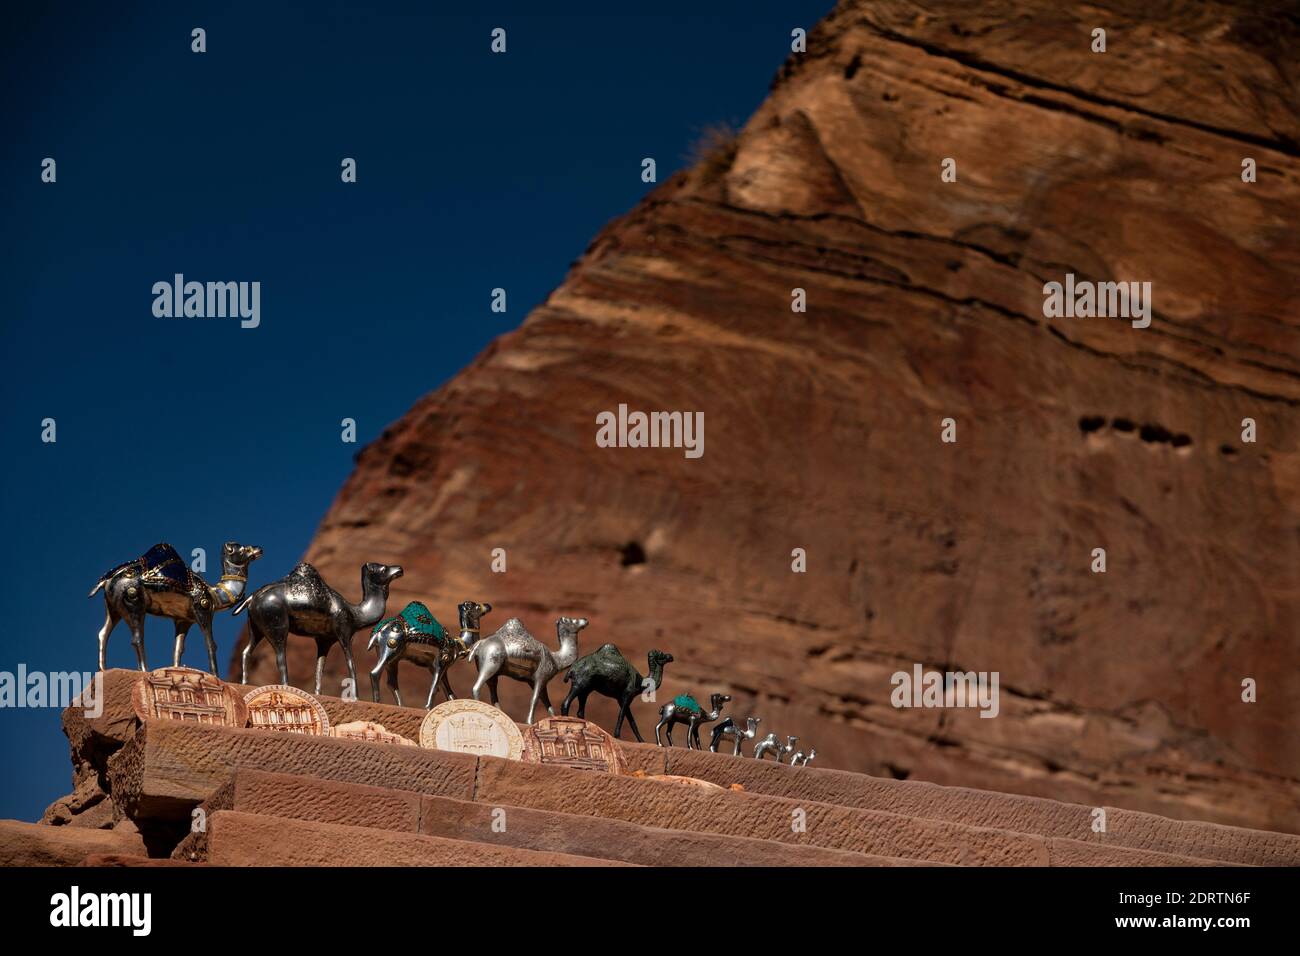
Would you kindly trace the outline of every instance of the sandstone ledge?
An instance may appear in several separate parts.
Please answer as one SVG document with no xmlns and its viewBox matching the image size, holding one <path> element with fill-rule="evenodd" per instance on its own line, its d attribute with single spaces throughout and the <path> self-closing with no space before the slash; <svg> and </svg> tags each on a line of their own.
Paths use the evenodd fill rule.
<svg viewBox="0 0 1300 956">
<path fill-rule="evenodd" d="M 739 782 L 747 793 L 836 805 L 852 809 L 881 811 L 911 818 L 1078 841 L 1101 848 L 1118 848 L 1253 865 L 1300 865 L 1300 836 L 1199 822 L 1172 820 L 1143 812 L 1107 807 L 1107 833 L 1092 832 L 1093 808 L 1041 798 L 890 779 L 818 767 L 797 768 L 724 755 L 622 741 L 620 745 L 630 770 L 696 776 L 726 786 Z M 129 814 L 115 808 L 118 816 L 163 816 L 179 822 L 216 787 L 227 782 L 240 762 L 264 771 L 312 776 L 469 800 L 474 788 L 473 757 L 320 738 L 302 750 L 283 740 L 260 745 L 236 738 L 207 753 L 188 754 L 182 740 L 175 767 L 143 797 L 156 805 L 142 809 L 133 805 Z M 133 736 L 139 724 L 130 712 L 129 691 L 137 676 L 134 671 L 118 670 L 107 672 L 105 714 L 89 722 L 78 712 L 67 712 L 64 723 L 79 740 L 90 734 L 115 750 Z M 320 697 L 332 720 L 369 719 L 414 739 L 424 710 Z M 125 773 L 134 752 L 117 760 L 115 773 Z M 242 756 L 250 746 L 259 750 L 251 765 Z M 425 769 L 407 776 L 412 761 Z M 116 799 L 137 792 L 128 786 Z M 131 719 L 119 713 L 124 706 Z"/>
</svg>

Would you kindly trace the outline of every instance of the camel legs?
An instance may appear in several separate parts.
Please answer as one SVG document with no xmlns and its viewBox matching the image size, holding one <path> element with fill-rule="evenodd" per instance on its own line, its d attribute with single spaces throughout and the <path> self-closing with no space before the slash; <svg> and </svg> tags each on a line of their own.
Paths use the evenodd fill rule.
<svg viewBox="0 0 1300 956">
<path fill-rule="evenodd" d="M 386 669 L 386 679 L 398 707 L 402 705 L 398 680 L 399 674 L 399 661 L 395 660 L 390 663 Z M 372 678 L 372 687 L 378 683 Z M 376 700 L 378 699 L 376 685 Z"/>
<path fill-rule="evenodd" d="M 357 686 L 356 672 L 352 649 L 353 630 L 349 624 L 336 629 L 335 638 L 343 651 L 354 696 Z M 321 680 L 321 674 L 323 659 L 323 655 L 318 660 L 316 688 L 316 693 L 320 694 Z"/>
<path fill-rule="evenodd" d="M 430 664 L 431 680 L 431 684 L 426 703 L 426 710 L 432 709 L 436 693 L 440 682 L 444 676 L 441 661 Z"/>
<path fill-rule="evenodd" d="M 109 637 L 120 617 L 106 601 L 106 616 L 105 621 L 98 634 L 99 654 L 99 669 L 102 671 L 106 670 L 106 650 Z"/>
<path fill-rule="evenodd" d="M 724 724 L 720 724 L 714 728 L 711 734 L 711 743 L 709 748 L 710 752 L 717 752 L 719 743 L 724 734 L 728 729 L 728 725 Z"/>
<path fill-rule="evenodd" d="M 484 669 L 480 669 L 476 679 L 471 689 L 471 695 L 475 701 L 480 699 L 480 691 L 482 686 L 488 678 L 488 672 Z"/>
<path fill-rule="evenodd" d="M 497 701 L 501 699 L 497 695 L 497 676 L 487 676 L 484 671 L 479 673 L 478 678 L 474 684 L 473 694 L 474 700 L 478 700 L 478 690 L 482 685 L 487 684 L 487 694 L 491 699 L 491 705 L 497 706 Z"/>
<path fill-rule="evenodd" d="M 572 703 L 578 696 L 578 691 L 576 685 L 571 687 L 561 705 L 561 715 L 567 717 Z M 583 717 L 582 712 L 584 708 L 584 704 L 580 701 L 578 717 Z M 617 736 L 617 730 L 614 735 Z"/>
<path fill-rule="evenodd" d="M 268 640 L 274 649 L 281 684 L 289 684 L 287 668 L 286 649 L 289 623 L 287 613 L 282 606 L 273 605 L 263 608 L 255 606 L 250 608 L 248 624 L 249 630 L 249 641 L 243 652 L 242 659 L 242 682 L 248 684 L 248 668 L 251 652 L 261 640 Z"/>
<path fill-rule="evenodd" d="M 241 655 L 241 683 L 248 684 L 248 674 L 251 652 L 260 640 L 262 636 L 250 617 L 249 624 L 249 636 L 248 641 Z"/>
<path fill-rule="evenodd" d="M 450 684 L 448 674 L 449 670 L 449 666 L 443 668 L 439 680 L 446 694 L 447 700 L 454 700 L 455 697 Z"/>
<path fill-rule="evenodd" d="M 530 725 L 534 722 L 534 714 L 537 703 L 540 698 L 551 716 L 554 716 L 554 711 L 550 704 L 545 682 L 543 678 L 539 675 L 534 679 L 533 691 L 531 699 L 526 723 Z"/>
<path fill-rule="evenodd" d="M 281 684 L 288 684 L 288 677 L 286 653 L 286 640 L 282 637 L 278 640 L 272 639 Z"/>
<path fill-rule="evenodd" d="M 213 676 L 217 676 L 217 667 L 216 644 L 212 628 L 213 616 L 211 611 L 197 608 L 195 612 L 197 624 L 204 638 L 209 660 L 209 671 Z M 181 648 L 183 652 L 184 636 L 180 640 Z M 179 654 L 177 659 L 179 667 Z"/>
<path fill-rule="evenodd" d="M 734 737 L 733 756 L 741 756 L 741 751 L 742 741 L 748 738 L 743 738 L 740 734 L 736 734 Z"/>
<path fill-rule="evenodd" d="M 699 722 L 697 718 L 693 717 L 689 720 L 687 734 L 687 749 L 701 749 L 699 733 Z"/>
<path fill-rule="evenodd" d="M 125 608 L 124 617 L 132 633 L 132 644 L 137 657 L 138 669 L 142 671 L 148 671 L 145 654 L 144 637 L 144 610 Z"/>
<path fill-rule="evenodd" d="M 182 620 L 174 620 L 175 632 L 175 637 L 173 666 L 180 667 L 183 656 L 186 637 L 191 624 Z"/>
<path fill-rule="evenodd" d="M 623 706 L 620 712 L 619 721 L 619 728 L 625 715 L 628 724 L 637 742 L 642 743 L 644 742 L 636 723 L 630 707 L 631 701 L 627 701 Z M 616 729 L 615 736 L 618 737 L 618 730 Z"/>
<path fill-rule="evenodd" d="M 317 650 L 317 655 L 314 686 L 314 694 L 319 696 L 321 693 L 325 660 L 331 643 L 330 639 L 322 638 L 316 638 Z"/>
<path fill-rule="evenodd" d="M 672 747 L 671 729 L 672 731 L 672 723 L 669 718 L 662 715 L 660 720 L 656 725 L 655 729 L 656 745 L 663 746 L 660 736 L 660 730 L 667 725 L 665 733 L 668 742 L 668 746 Z"/>
</svg>

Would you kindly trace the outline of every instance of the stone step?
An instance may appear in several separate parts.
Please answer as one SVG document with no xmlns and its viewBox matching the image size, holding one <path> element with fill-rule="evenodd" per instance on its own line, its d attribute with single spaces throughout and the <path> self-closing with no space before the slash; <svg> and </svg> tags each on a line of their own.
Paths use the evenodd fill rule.
<svg viewBox="0 0 1300 956">
<path fill-rule="evenodd" d="M 238 767 L 297 774 L 499 805 L 617 819 L 638 825 L 751 838 L 913 860 L 972 865 L 1050 865 L 1063 863 L 1097 865 L 1199 865 L 1203 860 L 1020 833 L 752 793 L 706 790 L 650 780 L 408 747 L 157 720 L 144 727 L 110 762 L 109 778 L 115 804 L 142 826 L 159 819 L 188 822 L 192 808 L 218 790 Z M 795 832 L 796 809 L 807 815 L 806 832 Z"/>
<path fill-rule="evenodd" d="M 0 866 L 67 866 L 79 864 L 88 856 L 110 854 L 145 856 L 145 846 L 138 832 L 126 830 L 94 829 L 86 827 L 54 826 L 10 820 L 0 820 Z"/>
<path fill-rule="evenodd" d="M 467 799 L 472 799 L 477 759 L 472 755 L 343 739 L 199 725 L 187 722 L 160 720 L 139 728 L 129 743 L 109 760 L 109 786 L 117 811 L 137 821 L 189 823 L 191 811 L 231 778 L 238 766 L 268 771 Z"/>
<path fill-rule="evenodd" d="M 913 817 L 991 827 L 1106 846 L 1191 856 L 1240 865 L 1300 866 L 1300 835 L 1172 819 L 1140 811 L 1105 806 L 1105 832 L 1093 832 L 1094 808 L 1042 798 L 937 785 L 919 781 L 903 781 L 823 768 L 795 768 L 769 761 L 676 748 L 660 748 L 666 760 L 664 772 L 703 779 L 726 786 L 738 782 L 746 791 L 801 800 L 814 800 L 846 807 L 887 811 Z"/>
<path fill-rule="evenodd" d="M 433 866 L 526 867 L 625 866 L 630 864 L 562 853 L 546 852 L 374 828 L 221 810 L 208 817 L 206 840 L 193 845 L 202 849 L 198 861 L 220 866 Z"/>
<path fill-rule="evenodd" d="M 746 792 L 714 791 L 625 776 L 615 776 L 483 757 L 479 761 L 474 800 L 479 802 L 520 806 L 626 820 L 633 823 L 733 835 L 921 861 L 966 865 L 1083 866 L 1215 866 L 1213 860 L 1101 845 L 835 805 Z"/>
<path fill-rule="evenodd" d="M 1093 832 L 1093 807 L 1032 797 L 876 777 L 819 767 L 793 768 L 770 761 L 621 741 L 620 747 L 630 770 L 642 769 L 649 774 L 672 773 L 702 778 L 726 786 L 738 782 L 749 792 L 897 813 L 907 816 L 1069 839 L 1106 846 L 1175 854 L 1254 865 L 1300 865 L 1300 835 L 1165 818 L 1144 812 L 1106 806 L 1106 833 Z M 76 752 L 110 754 L 125 743 L 138 725 L 130 706 L 130 694 L 139 674 L 134 671 L 118 669 L 106 672 L 103 715 L 93 720 L 70 708 L 64 715 L 64 726 Z M 415 740 L 424 709 L 319 697 L 332 722 L 368 719 Z"/>
<path fill-rule="evenodd" d="M 649 827 L 618 820 L 490 804 L 295 775 L 262 772 L 242 767 L 202 805 L 207 816 L 223 810 L 409 832 L 473 842 L 610 859 L 651 866 L 842 866 L 902 865 L 905 861 L 808 846 L 781 844 L 749 838 Z M 193 834 L 179 845 L 172 857 L 185 860 L 198 859 L 203 855 L 194 848 L 201 835 Z"/>
</svg>

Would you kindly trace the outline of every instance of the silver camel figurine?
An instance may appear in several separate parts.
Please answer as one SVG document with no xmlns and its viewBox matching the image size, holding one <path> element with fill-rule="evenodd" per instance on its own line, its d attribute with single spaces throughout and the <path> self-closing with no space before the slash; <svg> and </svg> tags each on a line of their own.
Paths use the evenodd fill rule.
<svg viewBox="0 0 1300 956">
<path fill-rule="evenodd" d="M 816 757 L 816 750 L 813 746 L 806 754 L 800 749 L 790 758 L 790 766 L 806 766 Z"/>
<path fill-rule="evenodd" d="M 550 715 L 555 716 L 546 685 L 555 675 L 569 667 L 577 658 L 578 645 L 577 634 L 590 623 L 584 618 L 560 617 L 556 622 L 559 650 L 554 652 L 531 635 L 517 618 L 512 618 L 490 637 L 479 640 L 471 646 L 468 656 L 478 668 L 478 677 L 472 689 L 473 699 L 478 700 L 482 685 L 487 682 L 493 706 L 498 704 L 497 681 L 503 675 L 532 686 L 532 695 L 526 723 L 532 725 L 539 698 Z"/>
<path fill-rule="evenodd" d="M 731 737 L 733 741 L 733 756 L 740 756 L 742 743 L 755 737 L 761 718 L 751 716 L 746 719 L 746 723 L 744 727 L 737 725 L 733 717 L 729 716 L 722 719 L 713 730 L 710 748 L 710 752 L 718 752 L 719 744 L 723 737 Z"/>
<path fill-rule="evenodd" d="M 782 762 L 784 755 L 794 751 L 798 738 L 793 736 L 788 736 L 786 744 L 782 745 L 775 733 L 770 733 L 755 745 L 753 755 L 755 759 L 762 760 L 768 751 L 774 752 L 775 758 L 778 763 Z"/>
<path fill-rule="evenodd" d="M 699 728 L 700 724 L 717 720 L 720 715 L 722 706 L 732 699 L 729 695 L 714 692 L 711 696 L 710 712 L 705 712 L 693 696 L 687 694 L 677 695 L 674 700 L 662 706 L 660 710 L 660 720 L 655 728 L 656 744 L 663 746 L 660 737 L 660 729 L 667 726 L 666 734 L 668 746 L 672 746 L 671 732 L 674 725 L 678 723 L 688 724 L 687 737 L 687 749 L 703 749 L 700 741 Z"/>
<path fill-rule="evenodd" d="M 432 679 L 425 710 L 431 709 L 437 688 L 441 685 L 448 701 L 455 699 L 448 677 L 448 671 L 455 662 L 468 654 L 469 647 L 478 637 L 480 618 L 491 609 L 491 605 L 469 601 L 459 604 L 460 631 L 459 640 L 450 636 L 421 602 L 411 602 L 398 616 L 379 622 L 372 633 L 367 649 L 378 650 L 378 660 L 370 673 L 373 702 L 380 702 L 378 677 L 387 668 L 387 681 L 398 706 L 402 705 L 398 681 L 398 665 L 403 659 L 425 666 L 431 671 Z"/>
<path fill-rule="evenodd" d="M 242 682 L 246 684 L 251 652 L 262 639 L 270 640 L 275 652 L 281 683 L 289 684 L 286 659 L 287 635 L 292 633 L 314 638 L 318 646 L 314 692 L 320 695 L 325 658 L 332 644 L 336 643 L 342 648 L 354 691 L 356 678 L 351 642 L 356 631 L 374 625 L 383 617 L 391 582 L 403 574 L 402 567 L 370 563 L 361 567 L 362 601 L 354 606 L 327 584 L 312 565 L 302 562 L 284 579 L 263 586 L 239 604 L 232 613 L 238 616 L 246 607 L 249 612 L 249 639 L 242 653 Z"/>
<path fill-rule="evenodd" d="M 106 670 L 106 650 L 109 637 L 119 620 L 125 619 L 131 631 L 139 669 L 147 670 L 143 633 L 144 619 L 147 614 L 171 618 L 175 624 L 174 666 L 181 666 L 186 635 L 193 624 L 198 624 L 207 645 L 210 673 L 217 674 L 216 645 L 212 630 L 213 615 L 232 606 L 242 597 L 246 586 L 249 564 L 263 555 L 260 547 L 227 542 L 222 551 L 222 577 L 216 586 L 210 586 L 190 568 L 170 544 L 159 543 L 136 560 L 119 565 L 101 577 L 88 596 L 92 597 L 103 588 L 106 608 L 106 619 L 98 634 L 100 671 Z"/>
</svg>

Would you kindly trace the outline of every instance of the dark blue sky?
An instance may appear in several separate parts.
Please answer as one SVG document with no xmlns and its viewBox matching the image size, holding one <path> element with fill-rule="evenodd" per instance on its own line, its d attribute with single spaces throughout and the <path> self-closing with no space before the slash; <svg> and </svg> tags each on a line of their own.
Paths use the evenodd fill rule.
<svg viewBox="0 0 1300 956">
<path fill-rule="evenodd" d="M 637 14 L 610 14 L 619 4 L 557 4 L 549 16 L 525 15 L 535 4 L 481 4 L 473 14 L 446 13 L 430 2 L 369 9 L 329 4 L 25 4 L 8 12 L 0 68 L 3 79 L 3 361 L 2 578 L 10 589 L 0 639 L 0 670 L 92 671 L 104 603 L 85 595 L 102 572 L 165 539 L 183 552 L 204 546 L 213 582 L 226 539 L 260 544 L 267 554 L 253 568 L 254 587 L 284 573 L 296 563 L 362 447 L 424 394 L 438 387 L 545 297 L 603 224 L 631 208 L 651 187 L 640 181 L 640 159 L 656 157 L 660 181 L 686 164 L 691 144 L 712 123 L 742 124 L 762 100 L 797 25 L 809 29 L 833 4 L 790 0 L 780 3 L 653 3 Z M 34 819 L 70 786 L 70 766 L 57 710 L 0 710 L 0 818 Z M 196 281 L 261 281 L 261 327 L 243 330 L 236 319 L 155 319 L 151 286 L 179 272 Z M 145 638 L 151 667 L 170 662 L 171 623 L 150 617 Z M 129 631 L 120 623 L 110 643 L 109 666 L 134 666 Z M 223 669 L 240 630 L 226 613 L 215 624 Z M 204 643 L 194 628 L 185 662 L 205 667 Z M 508 30 L 507 54 L 489 53 L 491 29 Z M 358 183 L 340 183 L 340 160 L 358 160 Z M 490 312 L 490 291 L 507 288 L 509 312 Z M 358 445 L 340 442 L 342 418 L 357 420 Z M 209 52 L 190 53 L 190 31 L 205 27 Z M 57 184 L 39 181 L 44 157 L 57 160 Z M 44 418 L 57 421 L 57 443 L 40 441 Z"/>
</svg>

